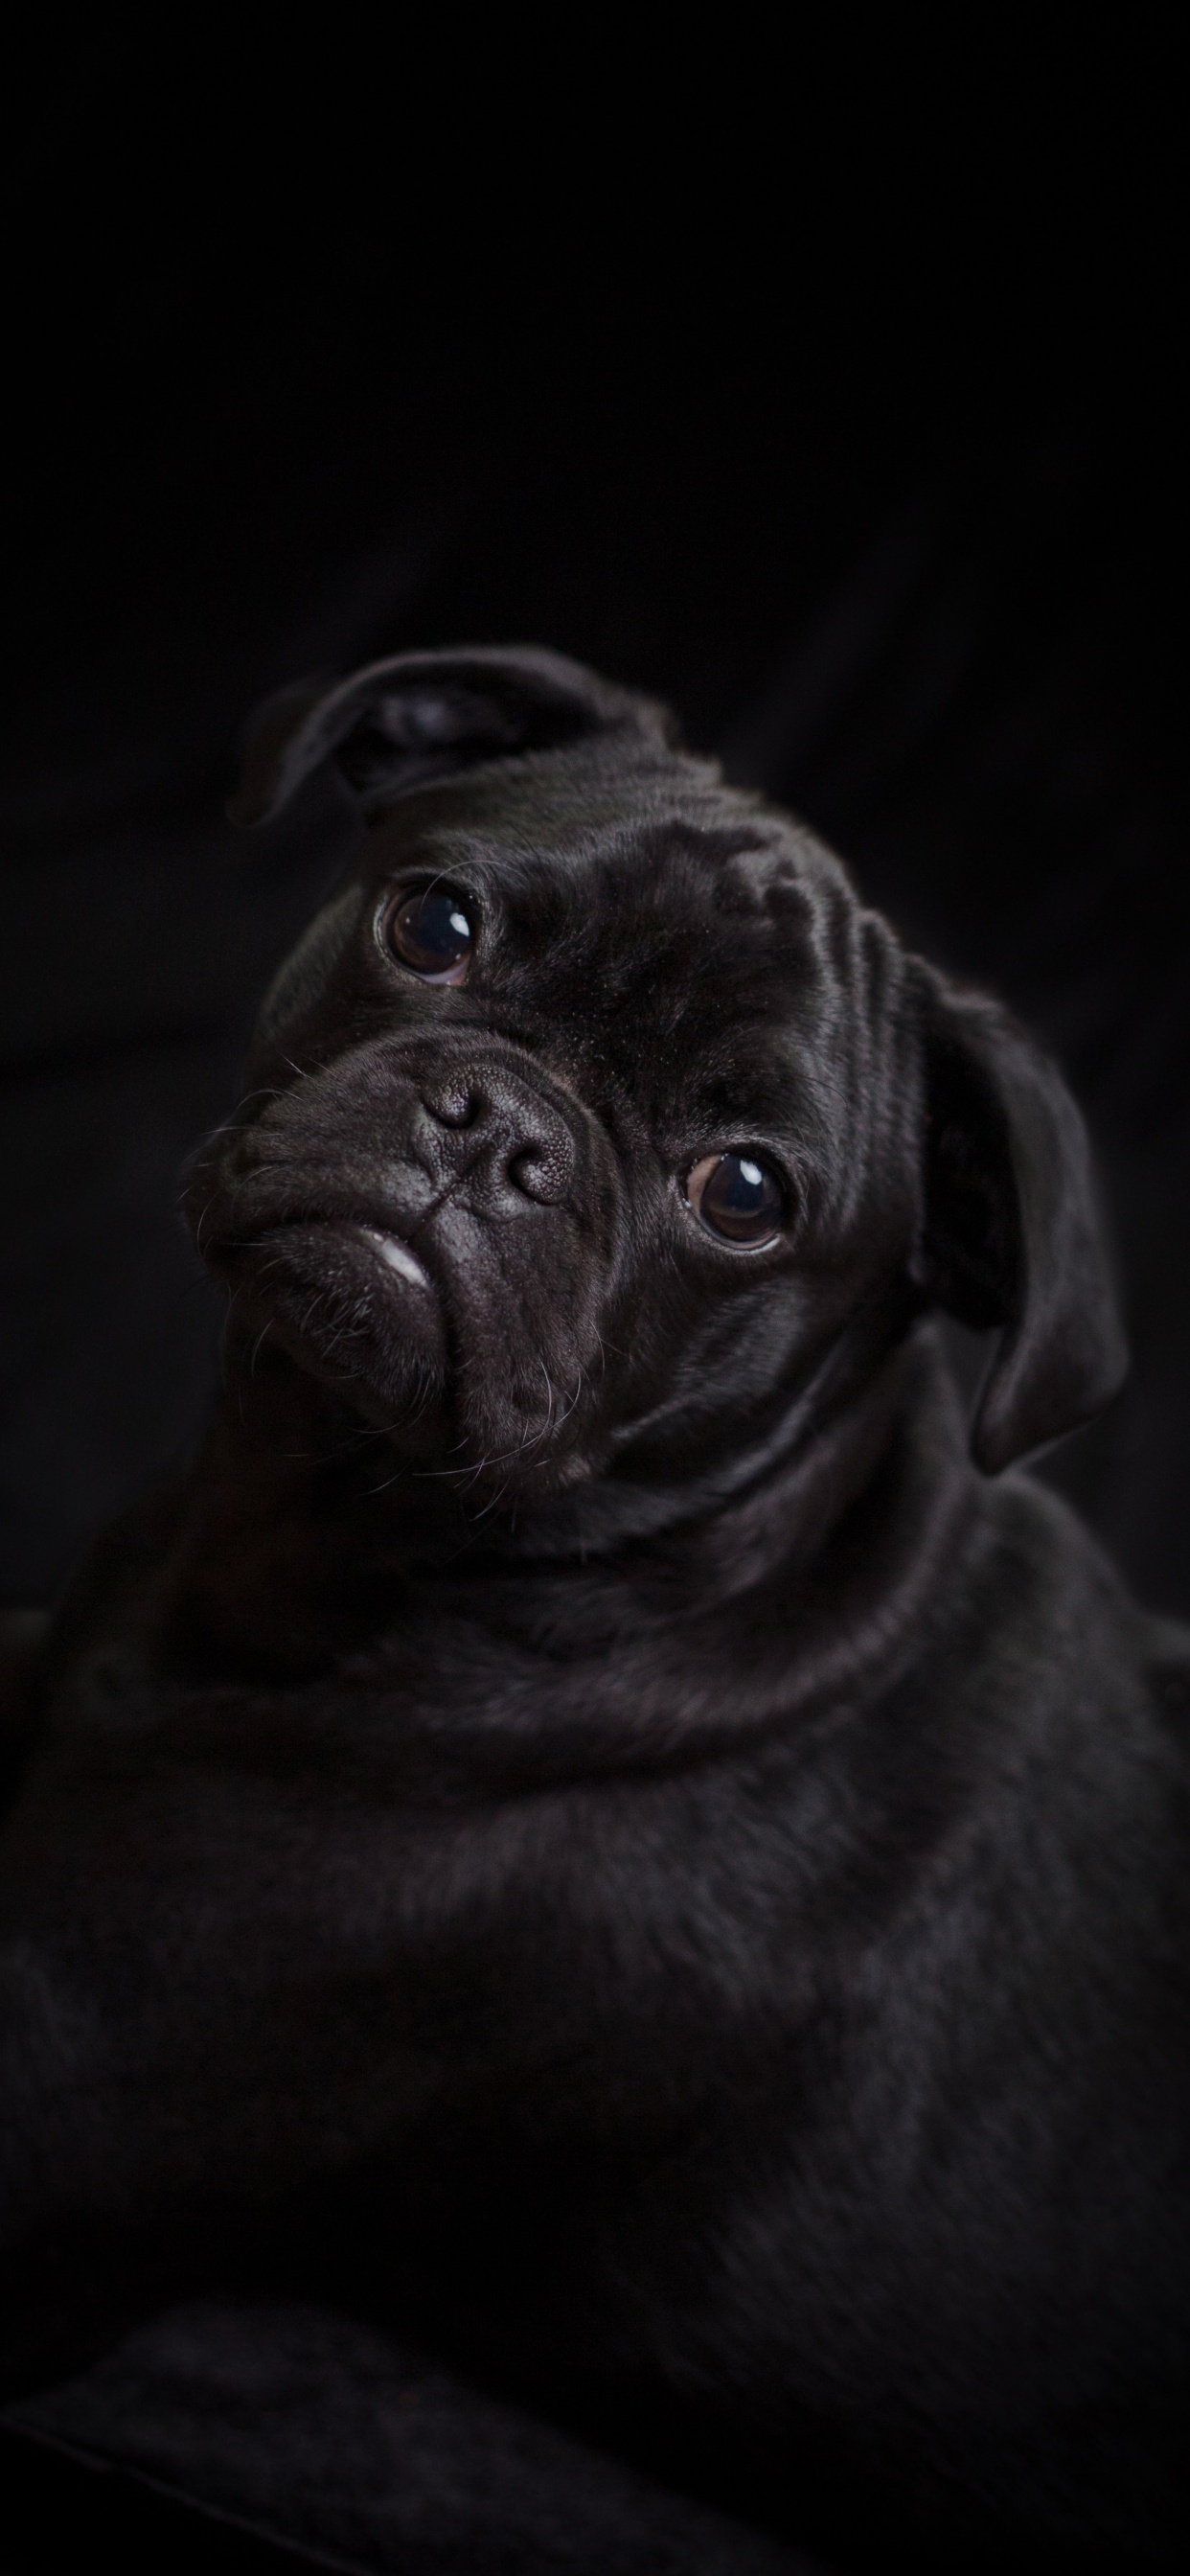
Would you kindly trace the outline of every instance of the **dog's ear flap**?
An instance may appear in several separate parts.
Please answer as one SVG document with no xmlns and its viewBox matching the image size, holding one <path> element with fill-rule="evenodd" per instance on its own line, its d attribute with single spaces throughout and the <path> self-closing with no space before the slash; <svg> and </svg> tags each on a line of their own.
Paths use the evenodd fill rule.
<svg viewBox="0 0 1190 2576">
<path fill-rule="evenodd" d="M 299 683 L 272 696 L 258 711 L 249 729 L 240 786 L 228 809 L 232 821 L 249 826 L 272 820 L 314 770 L 332 760 L 369 816 L 384 812 L 404 790 L 491 760 L 554 747 L 607 730 L 629 730 L 664 747 L 674 740 L 665 712 L 647 699 L 613 685 L 563 656 L 534 648 L 477 648 L 401 655 L 369 666 L 341 684 Z"/>
<path fill-rule="evenodd" d="M 925 1036 L 927 1105 L 924 1282 L 932 1301 L 971 1327 L 1000 1327 L 1001 1338 L 978 1401 L 971 1437 L 972 1455 L 983 1472 L 995 1473 L 1020 1455 L 1077 1427 L 1098 1412 L 1120 1386 L 1127 1364 L 1083 1120 L 1055 1066 L 999 1006 L 983 996 L 961 992 L 927 969 Z"/>
</svg>

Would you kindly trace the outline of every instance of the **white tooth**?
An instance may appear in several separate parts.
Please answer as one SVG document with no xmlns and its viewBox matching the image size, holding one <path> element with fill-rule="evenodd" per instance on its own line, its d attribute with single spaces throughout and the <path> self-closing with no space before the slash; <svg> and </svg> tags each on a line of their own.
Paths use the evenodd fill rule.
<svg viewBox="0 0 1190 2576">
<path fill-rule="evenodd" d="M 386 1263 L 403 1277 L 424 1288 L 429 1288 L 430 1282 L 426 1271 L 404 1244 L 393 1237 L 362 1225 L 358 1230 L 374 1245 Z"/>
</svg>

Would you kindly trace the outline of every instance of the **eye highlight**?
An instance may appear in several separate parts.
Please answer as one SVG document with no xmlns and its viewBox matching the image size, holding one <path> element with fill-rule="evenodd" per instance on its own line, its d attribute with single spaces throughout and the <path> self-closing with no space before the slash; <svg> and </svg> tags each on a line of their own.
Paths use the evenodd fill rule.
<svg viewBox="0 0 1190 2576">
<path fill-rule="evenodd" d="M 786 1190 L 768 1164 L 745 1147 L 701 1158 L 688 1172 L 685 1183 L 686 1199 L 703 1226 L 720 1240 L 753 1250 L 774 1242 L 780 1234 L 787 1212 Z"/>
<path fill-rule="evenodd" d="M 428 983 L 459 985 L 465 982 L 474 941 L 473 926 L 460 898 L 448 888 L 436 886 L 398 896 L 384 920 L 383 937 L 391 953 Z"/>
</svg>

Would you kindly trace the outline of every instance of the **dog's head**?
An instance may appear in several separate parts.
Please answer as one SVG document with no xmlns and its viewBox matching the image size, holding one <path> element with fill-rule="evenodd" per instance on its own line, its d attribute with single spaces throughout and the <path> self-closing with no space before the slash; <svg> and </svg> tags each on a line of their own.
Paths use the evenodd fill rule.
<svg viewBox="0 0 1190 2576">
<path fill-rule="evenodd" d="M 994 1003 L 961 993 L 906 952 L 811 834 L 682 751 L 657 707 L 548 652 L 476 650 L 400 656 L 329 690 L 290 690 L 264 708 L 251 738 L 237 819 L 266 822 L 319 764 L 334 762 L 368 819 L 363 851 L 274 982 L 257 1031 L 244 1108 L 200 1157 L 188 1199 L 202 1252 L 237 1285 L 239 1309 L 406 1454 L 496 1493 L 548 1495 L 613 1465 L 632 1475 L 716 1455 L 798 1396 L 842 1344 L 874 1363 L 929 1303 L 1001 1336 L 972 1430 L 975 1458 L 989 1471 L 1081 1422 L 1113 1392 L 1123 1368 L 1080 1119 L 1056 1072 Z"/>
</svg>

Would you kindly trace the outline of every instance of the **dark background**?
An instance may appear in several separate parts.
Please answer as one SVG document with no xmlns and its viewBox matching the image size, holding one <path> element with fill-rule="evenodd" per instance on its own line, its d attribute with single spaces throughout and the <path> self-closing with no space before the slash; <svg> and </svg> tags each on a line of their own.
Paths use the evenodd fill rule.
<svg viewBox="0 0 1190 2576">
<path fill-rule="evenodd" d="M 872 47 L 843 13 L 829 60 L 785 27 L 780 57 L 686 36 L 681 63 L 642 54 L 647 31 L 587 22 L 508 50 L 454 26 L 435 61 L 323 26 L 301 65 L 90 36 L 38 63 L 7 157 L 11 394 L 8 743 L 3 762 L 3 1464 L 0 1597 L 47 1600 L 102 1521 L 193 1439 L 216 1365 L 217 1314 L 174 1216 L 178 1167 L 198 1136 L 234 1103 L 242 1040 L 267 977 L 332 872 L 349 826 L 328 791 L 255 840 L 221 819 L 244 715 L 272 686 L 410 645 L 540 639 L 671 698 L 693 742 L 797 807 L 849 858 L 866 893 L 935 959 L 998 987 L 1059 1053 L 1092 1123 L 1114 1212 L 1136 1367 L 1105 1420 L 1049 1461 L 1153 1604 L 1190 1609 L 1190 914 L 1185 823 L 1183 454 L 1174 71 L 1159 45 L 1035 33 L 1014 53 L 975 24 L 961 61 L 938 30 Z"/>
</svg>

